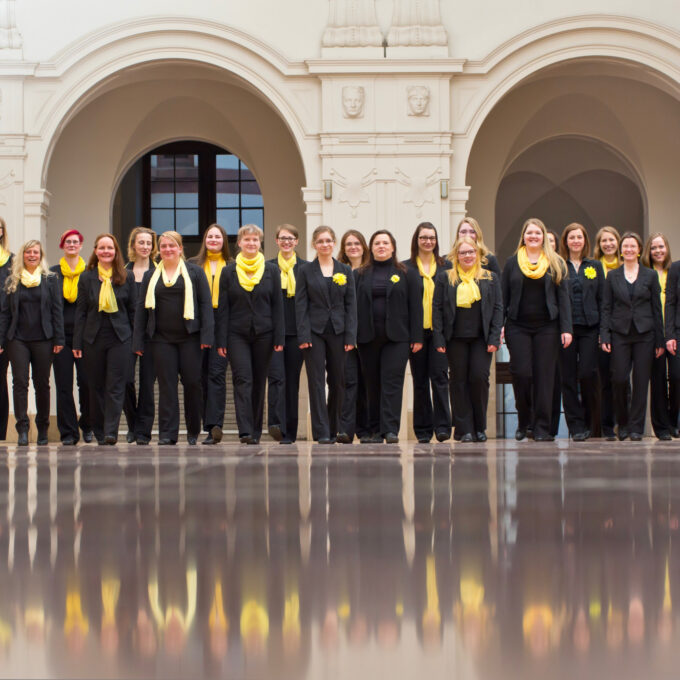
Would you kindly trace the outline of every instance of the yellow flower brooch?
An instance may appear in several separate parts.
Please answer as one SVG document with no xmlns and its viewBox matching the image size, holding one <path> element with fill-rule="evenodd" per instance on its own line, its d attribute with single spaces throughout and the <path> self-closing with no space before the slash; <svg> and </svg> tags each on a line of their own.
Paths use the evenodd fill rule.
<svg viewBox="0 0 680 680">
<path fill-rule="evenodd" d="M 584 273 L 585 277 L 589 279 L 593 279 L 596 278 L 597 274 L 595 268 L 591 266 L 585 268 Z"/>
<path fill-rule="evenodd" d="M 392 282 L 396 284 L 400 279 L 399 275 L 393 274 L 390 279 Z"/>
<path fill-rule="evenodd" d="M 347 278 L 345 274 L 341 273 L 337 273 L 332 276 L 332 281 L 337 284 L 337 285 L 342 286 L 346 285 L 347 281 Z"/>
</svg>

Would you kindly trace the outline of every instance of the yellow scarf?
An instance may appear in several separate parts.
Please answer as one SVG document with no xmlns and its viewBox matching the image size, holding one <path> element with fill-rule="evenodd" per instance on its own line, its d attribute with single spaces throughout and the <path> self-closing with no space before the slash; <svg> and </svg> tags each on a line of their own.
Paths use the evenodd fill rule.
<svg viewBox="0 0 680 680">
<path fill-rule="evenodd" d="M 536 264 L 532 264 L 529 260 L 525 246 L 521 246 L 517 252 L 517 258 L 520 269 L 524 276 L 533 279 L 539 279 L 543 277 L 548 270 L 550 261 L 542 250 L 538 261 Z"/>
<path fill-rule="evenodd" d="M 187 320 L 194 320 L 194 311 L 193 286 L 184 260 L 180 259 L 179 263 L 172 278 L 169 278 L 165 270 L 163 261 L 157 266 L 150 280 L 145 299 L 145 308 L 150 309 L 155 309 L 156 305 L 155 294 L 155 289 L 158 282 L 161 277 L 165 286 L 170 287 L 174 285 L 180 275 L 184 278 L 185 291 L 183 318 Z"/>
<path fill-rule="evenodd" d="M 436 273 L 436 265 L 434 255 L 431 255 L 430 264 L 430 274 L 427 274 L 424 270 L 421 258 L 417 255 L 416 260 L 418 270 L 423 280 L 423 329 L 432 329 L 432 307 L 435 285 L 433 279 L 433 274 Z"/>
<path fill-rule="evenodd" d="M 221 251 L 216 253 L 206 251 L 206 259 L 203 266 L 211 291 L 212 301 L 213 308 L 217 308 L 219 301 L 219 285 L 222 269 L 226 266 L 226 262 L 223 257 Z M 214 274 L 212 273 L 211 262 L 217 262 Z"/>
<path fill-rule="evenodd" d="M 601 264 L 602 262 L 605 278 L 607 277 L 608 272 L 618 268 L 621 264 L 620 259 L 617 254 L 613 260 L 609 260 L 604 256 L 600 257 Z"/>
<path fill-rule="evenodd" d="M 35 287 L 40 285 L 42 276 L 42 269 L 39 265 L 31 275 L 26 269 L 22 269 L 20 280 L 24 287 L 29 288 Z"/>
<path fill-rule="evenodd" d="M 666 269 L 660 272 L 657 269 L 657 272 L 661 289 L 661 293 L 660 297 L 661 299 L 662 317 L 665 323 L 665 311 L 666 293 L 667 275 L 668 273 Z"/>
<path fill-rule="evenodd" d="M 66 259 L 62 257 L 59 262 L 62 276 L 63 276 L 63 297 L 70 303 L 74 303 L 77 298 L 78 284 L 80 275 L 85 270 L 86 264 L 82 257 L 79 257 L 75 270 L 72 270 Z"/>
<path fill-rule="evenodd" d="M 456 296 L 456 306 L 463 308 L 470 308 L 473 303 L 481 299 L 481 293 L 478 285 L 475 279 L 479 272 L 479 265 L 466 272 L 457 264 L 457 271 L 460 281 L 457 287 Z"/>
<path fill-rule="evenodd" d="M 287 291 L 287 297 L 291 298 L 295 296 L 296 288 L 296 281 L 293 269 L 297 261 L 296 255 L 295 251 L 289 260 L 286 260 L 283 256 L 281 252 L 278 253 L 278 263 L 281 274 L 282 289 Z"/>
<path fill-rule="evenodd" d="M 242 288 L 248 291 L 252 291 L 255 286 L 261 281 L 265 268 L 265 261 L 262 253 L 258 252 L 254 259 L 246 259 L 241 252 L 236 258 L 236 269 L 239 282 Z M 247 277 L 249 273 L 253 274 L 252 278 Z"/>
<path fill-rule="evenodd" d="M 8 261 L 11 255 L 12 254 L 8 251 L 3 248 L 5 247 L 0 246 L 0 267 L 4 266 Z"/>
<path fill-rule="evenodd" d="M 101 264 L 98 264 L 98 273 L 101 281 L 101 285 L 99 297 L 99 304 L 98 311 L 103 311 L 107 313 L 113 313 L 118 312 L 118 306 L 111 280 L 113 272 L 113 267 L 107 270 L 102 268 Z"/>
</svg>

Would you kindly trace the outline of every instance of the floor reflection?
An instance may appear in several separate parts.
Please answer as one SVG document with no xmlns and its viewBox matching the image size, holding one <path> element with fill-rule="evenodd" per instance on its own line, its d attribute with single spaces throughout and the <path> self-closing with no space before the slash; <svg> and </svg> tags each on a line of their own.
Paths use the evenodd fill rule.
<svg viewBox="0 0 680 680">
<path fill-rule="evenodd" d="M 467 449 L 470 455 L 450 457 L 450 447 L 381 448 L 370 456 L 365 448 L 314 450 L 304 444 L 283 456 L 277 447 L 228 447 L 210 454 L 182 448 L 139 455 L 133 450 L 20 453 L 4 448 L 0 473 L 0 677 L 119 678 L 367 678 L 389 673 L 392 678 L 437 677 L 483 678 L 584 677 L 672 677 L 680 661 L 677 608 L 680 580 L 677 540 L 680 464 L 669 449 L 649 446 L 617 456 L 563 446 L 544 450 L 500 444 Z"/>
</svg>

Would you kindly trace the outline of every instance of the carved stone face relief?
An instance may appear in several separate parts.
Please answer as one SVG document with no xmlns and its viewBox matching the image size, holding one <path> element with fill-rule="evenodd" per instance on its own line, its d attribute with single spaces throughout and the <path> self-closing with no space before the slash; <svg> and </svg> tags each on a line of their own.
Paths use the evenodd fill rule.
<svg viewBox="0 0 680 680">
<path fill-rule="evenodd" d="M 365 91 L 363 87 L 359 86 L 346 86 L 342 88 L 342 104 L 345 118 L 357 118 L 362 117 L 365 95 Z"/>
<path fill-rule="evenodd" d="M 430 91 L 428 86 L 411 86 L 407 88 L 408 114 L 410 116 L 429 116 L 429 109 Z"/>
</svg>

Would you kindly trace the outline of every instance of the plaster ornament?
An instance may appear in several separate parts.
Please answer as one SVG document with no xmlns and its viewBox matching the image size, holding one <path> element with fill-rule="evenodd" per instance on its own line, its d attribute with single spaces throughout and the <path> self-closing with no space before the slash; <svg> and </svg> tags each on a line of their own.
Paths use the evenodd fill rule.
<svg viewBox="0 0 680 680">
<path fill-rule="evenodd" d="M 20 49 L 23 44 L 23 39 L 17 28 L 16 22 L 15 5 L 15 0 L 0 0 L 0 50 L 5 49 Z"/>
<path fill-rule="evenodd" d="M 342 103 L 344 115 L 345 118 L 358 118 L 363 117 L 363 110 L 365 98 L 365 91 L 363 87 L 359 86 L 344 86 L 342 89 Z"/>
<path fill-rule="evenodd" d="M 448 42 L 446 31 L 442 23 L 439 5 L 439 0 L 394 0 L 394 7 L 391 27 L 387 37 L 388 46 L 446 46 Z"/>
<path fill-rule="evenodd" d="M 347 203 L 350 208 L 352 218 L 356 218 L 360 204 L 365 203 L 370 203 L 370 197 L 364 189 L 374 182 L 374 177 L 378 171 L 374 168 L 361 178 L 357 180 L 349 180 L 336 170 L 331 170 L 331 175 L 335 183 L 345 190 L 340 195 L 338 200 L 342 203 Z"/>
<path fill-rule="evenodd" d="M 422 215 L 422 208 L 425 203 L 435 203 L 427 189 L 438 182 L 438 177 L 442 171 L 438 168 L 428 176 L 424 177 L 410 177 L 403 172 L 399 168 L 395 168 L 395 172 L 397 176 L 397 182 L 409 188 L 402 203 L 412 203 L 416 209 L 415 216 L 419 219 Z"/>
<path fill-rule="evenodd" d="M 370 46 L 381 47 L 383 43 L 383 37 L 378 24 L 375 9 L 375 0 L 329 0 L 329 16 L 328 23 L 323 35 L 322 42 L 322 47 L 365 47 Z"/>
<path fill-rule="evenodd" d="M 429 116 L 429 110 L 430 92 L 429 87 L 420 85 L 407 87 L 408 116 L 422 117 Z"/>
</svg>

